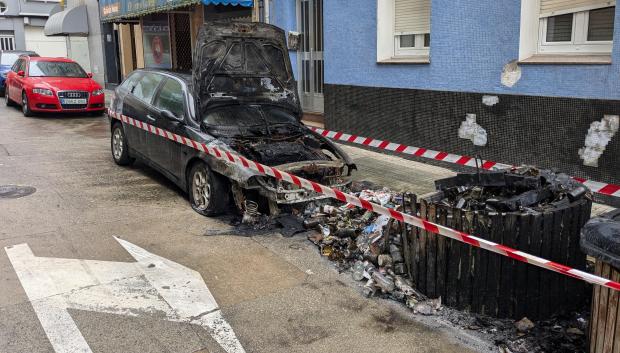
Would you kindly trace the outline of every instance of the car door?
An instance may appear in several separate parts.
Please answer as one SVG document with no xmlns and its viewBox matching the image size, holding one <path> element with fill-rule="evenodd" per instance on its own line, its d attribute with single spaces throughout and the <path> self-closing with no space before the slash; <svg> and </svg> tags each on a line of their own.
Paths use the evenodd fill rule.
<svg viewBox="0 0 620 353">
<path fill-rule="evenodd" d="M 14 101 L 21 102 L 21 96 L 16 99 L 16 81 L 18 77 L 17 72 L 20 71 L 23 64 L 25 60 L 21 58 L 14 63 L 12 68 L 7 75 L 7 79 L 5 84 L 6 86 L 6 96 L 10 98 L 10 99 Z"/>
<path fill-rule="evenodd" d="M 155 120 L 153 116 L 154 110 L 152 103 L 153 99 L 158 88 L 164 78 L 161 74 L 149 72 L 144 72 L 133 86 L 130 92 L 125 97 L 123 101 L 122 114 L 130 117 L 138 121 L 138 124 L 144 123 L 152 125 Z M 133 126 L 125 123 L 125 133 L 128 140 L 128 144 L 133 151 L 148 159 L 148 136 L 151 134 L 139 126 Z"/>
<path fill-rule="evenodd" d="M 21 103 L 22 99 L 22 93 L 25 83 L 27 76 L 28 60 L 22 57 L 20 64 L 17 69 L 17 72 L 23 71 L 25 76 L 21 76 L 16 73 L 13 79 L 13 101 Z"/>
<path fill-rule="evenodd" d="M 154 125 L 159 128 L 181 136 L 187 137 L 186 126 L 184 122 L 188 115 L 187 106 L 188 99 L 187 94 L 187 90 L 182 80 L 172 77 L 168 77 L 162 84 L 153 102 L 153 105 L 156 111 L 154 115 L 155 118 Z M 177 179 L 183 176 L 183 156 L 184 150 L 190 148 L 181 144 L 160 136 L 152 134 L 149 143 L 149 158 L 154 161 L 161 167 Z M 171 114 L 176 119 L 171 119 Z"/>
</svg>

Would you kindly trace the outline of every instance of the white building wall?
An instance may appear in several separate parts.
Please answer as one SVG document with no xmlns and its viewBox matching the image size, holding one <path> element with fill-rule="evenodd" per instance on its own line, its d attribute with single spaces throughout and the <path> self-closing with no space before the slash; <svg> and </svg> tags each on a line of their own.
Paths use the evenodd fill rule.
<svg viewBox="0 0 620 353">
<path fill-rule="evenodd" d="M 43 31 L 43 27 L 36 27 L 26 26 L 24 32 L 25 38 L 26 50 L 31 50 L 37 52 L 40 56 L 57 57 L 67 57 L 68 53 L 67 50 L 66 37 L 60 36 L 49 37 L 44 35 Z"/>
</svg>

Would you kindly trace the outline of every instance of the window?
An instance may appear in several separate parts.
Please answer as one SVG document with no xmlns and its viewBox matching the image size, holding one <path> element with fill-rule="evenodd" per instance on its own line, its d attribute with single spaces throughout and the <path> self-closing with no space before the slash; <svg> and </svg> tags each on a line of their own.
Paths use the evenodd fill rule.
<svg viewBox="0 0 620 353">
<path fill-rule="evenodd" d="M 80 65 L 74 62 L 65 62 L 43 61 L 31 61 L 29 65 L 29 77 L 59 77 L 82 78 L 86 78 L 87 76 L 86 72 L 80 67 Z"/>
<path fill-rule="evenodd" d="M 5 13 L 7 10 L 7 6 L 5 2 L 1 1 L 0 2 L 0 15 L 6 14 Z"/>
<path fill-rule="evenodd" d="M 521 35 L 519 60 L 523 60 L 538 56 L 570 57 L 579 59 L 575 55 L 589 55 L 595 58 L 609 57 L 612 50 L 616 0 L 522 0 L 521 5 Z M 607 63 L 606 60 L 601 59 L 600 63 Z"/>
<path fill-rule="evenodd" d="M 20 70 L 20 66 L 21 66 L 24 60 L 22 59 L 18 59 L 13 65 L 10 71 L 17 72 Z"/>
<path fill-rule="evenodd" d="M 154 103 L 155 107 L 161 110 L 167 110 L 173 113 L 177 118 L 185 118 L 185 97 L 182 85 L 181 83 L 174 79 L 167 79 L 161 89 Z"/>
<path fill-rule="evenodd" d="M 428 49 L 430 44 L 430 0 L 395 0 L 394 13 L 394 25 L 395 47 L 394 56 L 411 55 L 429 55 Z"/>
<path fill-rule="evenodd" d="M 608 7 L 603 8 L 545 17 L 540 19 L 539 48 L 539 53 L 611 53 L 615 12 L 615 7 Z"/>
<path fill-rule="evenodd" d="M 146 73 L 135 86 L 132 92 L 135 97 L 147 103 L 151 102 L 155 92 L 160 83 L 164 78 L 160 75 Z"/>
<path fill-rule="evenodd" d="M 427 63 L 429 54 L 430 38 L 431 0 L 377 0 L 377 62 L 412 62 Z"/>
<path fill-rule="evenodd" d="M 141 72 L 137 72 L 130 74 L 130 76 L 123 81 L 119 87 L 122 89 L 129 91 L 132 91 L 135 85 L 138 81 L 141 76 Z"/>
</svg>

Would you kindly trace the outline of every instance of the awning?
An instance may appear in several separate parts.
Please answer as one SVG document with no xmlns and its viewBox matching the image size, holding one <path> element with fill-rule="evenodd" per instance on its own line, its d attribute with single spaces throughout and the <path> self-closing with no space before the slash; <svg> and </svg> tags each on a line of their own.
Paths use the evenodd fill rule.
<svg viewBox="0 0 620 353">
<path fill-rule="evenodd" d="M 85 4 L 55 13 L 48 18 L 44 28 L 44 34 L 47 36 L 72 35 L 87 35 L 88 33 L 87 10 Z"/>
<path fill-rule="evenodd" d="M 202 3 L 206 5 L 212 4 L 215 5 L 227 5 L 251 7 L 253 6 L 253 0 L 202 0 Z"/>
</svg>

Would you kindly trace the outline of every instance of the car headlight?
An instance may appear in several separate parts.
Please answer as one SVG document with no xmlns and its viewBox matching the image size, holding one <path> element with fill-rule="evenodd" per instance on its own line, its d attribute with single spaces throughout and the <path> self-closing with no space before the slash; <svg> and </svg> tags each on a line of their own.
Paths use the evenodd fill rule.
<svg viewBox="0 0 620 353">
<path fill-rule="evenodd" d="M 34 88 L 32 91 L 33 93 L 48 96 L 53 96 L 53 92 L 49 89 L 39 88 Z"/>
<path fill-rule="evenodd" d="M 104 90 L 102 89 L 97 89 L 92 92 L 92 96 L 98 96 L 104 94 Z"/>
</svg>

